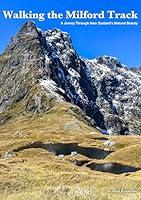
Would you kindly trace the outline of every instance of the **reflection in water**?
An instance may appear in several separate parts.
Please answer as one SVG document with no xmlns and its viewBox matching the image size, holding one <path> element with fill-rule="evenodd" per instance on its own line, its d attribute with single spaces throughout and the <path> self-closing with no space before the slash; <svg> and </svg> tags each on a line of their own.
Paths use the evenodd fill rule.
<svg viewBox="0 0 141 200">
<path fill-rule="evenodd" d="M 71 155 L 73 151 L 74 152 L 77 154 L 80 154 L 90 158 L 101 159 L 103 159 L 108 156 L 111 152 L 112 151 L 104 151 L 106 150 L 90 147 L 84 147 L 80 146 L 76 143 L 71 143 L 67 144 L 61 143 L 52 144 L 52 143 L 47 144 L 40 142 L 35 142 L 33 143 L 32 143 L 22 147 L 20 147 L 14 150 L 13 152 L 18 152 L 25 149 L 32 148 L 39 148 L 46 149 L 48 151 L 53 153 L 57 156 L 61 154 L 62 155 Z"/>
<path fill-rule="evenodd" d="M 107 172 L 116 174 L 120 174 L 130 172 L 134 172 L 140 170 L 140 168 L 137 168 L 125 165 L 121 165 L 116 163 L 109 163 L 99 164 L 95 163 L 92 163 L 85 165 L 90 168 L 92 170 L 104 172 Z"/>
<path fill-rule="evenodd" d="M 106 151 L 102 149 L 90 147 L 86 147 L 80 146 L 76 143 L 70 143 L 66 144 L 62 143 L 58 143 L 54 144 L 50 143 L 47 144 L 42 142 L 34 142 L 32 143 L 31 143 L 13 150 L 13 152 L 18 152 L 26 149 L 33 148 L 41 148 L 53 153 L 57 156 L 72 155 L 80 154 L 85 156 L 89 158 L 99 159 L 103 159 L 108 156 L 111 152 L 112 151 Z M 90 160 L 76 160 L 72 162 L 77 166 L 81 166 L 84 165 L 92 170 L 104 172 L 107 172 L 116 174 L 120 174 L 130 172 L 134 172 L 138 170 L 141 170 L 140 168 L 136 168 L 124 165 L 122 165 L 115 163 L 108 163 L 100 164 L 92 162 L 90 164 Z"/>
</svg>

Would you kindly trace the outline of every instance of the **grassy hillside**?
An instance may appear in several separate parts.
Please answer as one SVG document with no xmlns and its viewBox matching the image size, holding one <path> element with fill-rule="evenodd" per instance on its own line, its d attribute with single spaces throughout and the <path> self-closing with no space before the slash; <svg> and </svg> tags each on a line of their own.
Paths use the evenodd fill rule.
<svg viewBox="0 0 141 200">
<path fill-rule="evenodd" d="M 71 200 L 82 199 L 88 200 L 93 199 L 100 200 L 117 200 L 121 199 L 126 200 L 130 199 L 136 200 L 140 199 L 141 193 L 141 170 L 136 172 L 117 175 L 104 172 L 92 171 L 85 166 L 79 167 L 73 164 L 73 160 L 90 160 L 98 163 L 115 162 L 132 166 L 141 167 L 140 145 L 141 141 L 140 136 L 107 136 L 103 135 L 98 131 L 90 126 L 83 118 L 83 114 L 79 108 L 75 107 L 70 104 L 64 103 L 65 104 L 56 105 L 44 113 L 40 113 L 34 116 L 26 113 L 26 115 L 20 114 L 9 119 L 8 123 L 1 125 L 0 130 L 0 182 L 0 196 L 1 200 L 41 200 L 45 199 L 58 200 L 62 200 L 66 199 Z M 115 142 L 112 146 L 108 148 L 114 152 L 106 158 L 102 160 L 90 159 L 81 155 L 70 155 L 62 157 L 56 156 L 41 148 L 31 148 L 13 153 L 12 151 L 18 147 L 22 147 L 30 143 L 39 141 L 46 143 L 79 143 L 80 146 L 91 147 L 96 147 L 102 149 L 107 148 L 105 143 L 107 139 Z M 18 108 L 18 103 L 16 107 L 12 108 L 10 112 L 14 114 L 13 110 Z"/>
</svg>

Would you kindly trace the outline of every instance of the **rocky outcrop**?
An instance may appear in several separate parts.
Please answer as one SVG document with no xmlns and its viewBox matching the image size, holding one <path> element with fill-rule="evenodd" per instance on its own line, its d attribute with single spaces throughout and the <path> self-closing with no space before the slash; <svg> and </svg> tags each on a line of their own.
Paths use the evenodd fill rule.
<svg viewBox="0 0 141 200">
<path fill-rule="evenodd" d="M 0 87 L 1 98 L 0 99 L 0 111 L 3 113 L 8 110 L 19 101 L 25 104 L 25 111 L 36 114 L 40 112 L 44 112 L 52 107 L 54 103 L 62 104 L 66 101 L 78 106 L 85 112 L 86 117 L 90 122 L 104 133 L 109 134 L 141 134 L 141 121 L 140 123 L 141 113 L 140 109 L 141 107 L 140 101 L 141 95 L 141 77 L 139 73 L 129 69 L 120 63 L 116 58 L 105 56 L 90 60 L 79 57 L 72 45 L 71 37 L 68 34 L 57 29 L 43 31 L 36 27 L 33 22 L 27 22 L 13 38 L 4 52 L 0 57 L 1 74 Z"/>
</svg>

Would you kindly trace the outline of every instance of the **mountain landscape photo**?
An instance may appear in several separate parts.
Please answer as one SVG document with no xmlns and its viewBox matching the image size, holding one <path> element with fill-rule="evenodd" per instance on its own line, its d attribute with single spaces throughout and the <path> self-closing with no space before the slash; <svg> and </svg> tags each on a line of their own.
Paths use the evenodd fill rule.
<svg viewBox="0 0 141 200">
<path fill-rule="evenodd" d="M 100 200 L 139 200 L 141 195 L 141 82 L 141 71 L 140 66 L 135 68 L 122 64 L 118 58 L 104 55 L 93 59 L 89 59 L 81 57 L 73 46 L 71 35 L 56 28 L 44 31 L 37 27 L 34 22 L 28 20 L 12 38 L 10 42 L 0 56 L 0 173 L 0 194 L 1 200 L 35 200 L 39 199 L 62 200 L 66 199 L 71 200 Z"/>
</svg>

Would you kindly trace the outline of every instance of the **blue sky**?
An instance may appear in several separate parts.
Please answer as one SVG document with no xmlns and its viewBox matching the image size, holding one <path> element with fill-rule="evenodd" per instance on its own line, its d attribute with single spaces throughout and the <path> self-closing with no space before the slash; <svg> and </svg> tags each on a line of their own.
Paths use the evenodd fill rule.
<svg viewBox="0 0 141 200">
<path fill-rule="evenodd" d="M 137 66 L 141 65 L 141 22 L 140 18 L 138 26 L 61 26 L 60 23 L 61 20 L 46 20 L 42 22 L 35 20 L 36 25 L 44 30 L 52 28 L 58 28 L 68 32 L 70 34 L 73 41 L 73 44 L 79 54 L 83 57 L 90 58 L 94 58 L 98 56 L 107 55 L 111 55 L 116 57 L 123 63 L 129 66 Z M 10 40 L 11 37 L 18 31 L 20 27 L 26 20 L 22 19 L 14 20 L 4 19 L 2 12 L 2 10 L 12 10 L 16 11 L 20 10 L 24 10 L 28 11 L 31 10 L 34 12 L 44 12 L 46 13 L 54 9 L 57 12 L 65 12 L 65 10 L 88 10 L 91 12 L 95 12 L 103 10 L 115 10 L 118 12 L 125 12 L 129 11 L 134 10 L 139 13 L 139 18 L 141 15 L 141 5 L 139 0 L 76 0 L 53 0 L 49 1 L 45 0 L 21 0 L 23 1 L 15 0 L 2 0 L 0 4 L 0 52 L 2 52 Z"/>
</svg>

